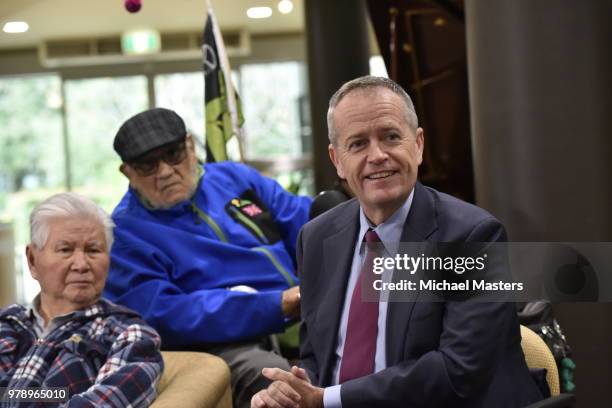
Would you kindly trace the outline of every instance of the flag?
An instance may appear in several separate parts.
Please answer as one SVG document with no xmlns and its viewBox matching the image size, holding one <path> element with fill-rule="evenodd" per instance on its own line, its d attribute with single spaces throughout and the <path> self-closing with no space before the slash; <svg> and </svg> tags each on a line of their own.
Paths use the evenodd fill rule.
<svg viewBox="0 0 612 408">
<path fill-rule="evenodd" d="M 222 38 L 212 10 L 209 4 L 208 8 L 207 19 L 204 29 L 202 50 L 203 66 L 205 78 L 205 115 L 206 121 L 205 130 L 206 138 L 205 142 L 207 158 L 207 162 L 218 162 L 228 159 L 226 144 L 233 136 L 237 137 L 239 147 L 241 147 L 241 129 L 244 121 L 237 93 L 232 85 L 230 69 Z"/>
</svg>

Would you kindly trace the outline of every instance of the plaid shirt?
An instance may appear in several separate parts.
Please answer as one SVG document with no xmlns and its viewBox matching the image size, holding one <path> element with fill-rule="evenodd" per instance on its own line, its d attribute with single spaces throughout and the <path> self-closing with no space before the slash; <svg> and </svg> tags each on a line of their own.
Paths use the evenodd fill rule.
<svg viewBox="0 0 612 408">
<path fill-rule="evenodd" d="M 35 318 L 24 306 L 14 305 L 0 311 L 0 387 L 19 389 L 30 387 L 68 387 L 69 400 L 60 407 L 147 407 L 156 397 L 155 387 L 163 369 L 163 361 L 159 351 L 160 341 L 158 334 L 143 321 L 135 312 L 102 299 L 93 305 L 73 313 L 71 318 L 50 331 L 44 338 L 38 338 L 34 327 Z M 29 406 L 51 407 L 50 403 L 0 403 L 2 407 Z"/>
</svg>

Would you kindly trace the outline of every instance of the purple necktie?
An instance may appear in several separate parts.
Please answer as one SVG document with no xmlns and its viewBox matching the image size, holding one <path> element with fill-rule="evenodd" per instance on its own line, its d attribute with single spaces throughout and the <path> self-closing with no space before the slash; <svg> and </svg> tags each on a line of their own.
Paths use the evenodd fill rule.
<svg viewBox="0 0 612 408">
<path fill-rule="evenodd" d="M 373 267 L 373 259 L 379 255 L 377 251 L 380 240 L 376 232 L 369 230 L 365 233 L 366 249 L 366 256 L 358 279 L 352 294 L 344 346 L 340 367 L 339 382 L 341 384 L 349 380 L 365 376 L 374 372 L 374 363 L 376 348 L 376 341 L 378 330 L 378 322 L 379 306 L 378 302 L 362 302 L 362 286 L 367 285 L 364 290 L 371 290 L 371 285 L 374 280 Z"/>
</svg>

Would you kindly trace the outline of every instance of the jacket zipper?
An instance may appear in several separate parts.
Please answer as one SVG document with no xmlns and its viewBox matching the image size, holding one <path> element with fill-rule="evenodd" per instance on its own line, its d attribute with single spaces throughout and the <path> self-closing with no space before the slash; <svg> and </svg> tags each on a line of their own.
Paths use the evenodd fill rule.
<svg viewBox="0 0 612 408">
<path fill-rule="evenodd" d="M 194 212 L 213 230 L 219 239 L 223 242 L 228 242 L 227 238 L 217 223 L 209 216 L 197 207 L 193 201 L 191 203 L 191 207 Z"/>
<path fill-rule="evenodd" d="M 290 287 L 295 286 L 295 282 L 290 274 L 267 248 L 257 247 L 252 250 L 265 254 L 278 271 L 285 279 L 290 286 Z M 221 241 L 228 242 L 223 232 L 219 226 L 215 221 L 196 206 L 192 201 L 191 206 L 198 216 L 211 227 Z M 236 216 L 253 230 L 257 236 L 265 243 L 269 242 L 259 227 L 250 220 L 235 209 L 236 211 Z"/>
<path fill-rule="evenodd" d="M 251 229 L 258 237 L 264 244 L 268 244 L 269 242 L 267 238 L 262 231 L 256 224 L 234 207 L 230 207 L 230 208 L 237 218 Z"/>
<path fill-rule="evenodd" d="M 295 286 L 295 282 L 290 274 L 267 248 L 257 247 L 252 250 L 259 252 L 264 253 L 277 269 L 285 279 L 290 286 L 291 287 Z"/>
</svg>

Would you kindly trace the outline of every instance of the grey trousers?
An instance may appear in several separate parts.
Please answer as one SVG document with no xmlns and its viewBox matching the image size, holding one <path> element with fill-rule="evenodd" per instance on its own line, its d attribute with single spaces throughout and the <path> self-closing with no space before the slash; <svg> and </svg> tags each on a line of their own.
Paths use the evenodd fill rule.
<svg viewBox="0 0 612 408">
<path fill-rule="evenodd" d="M 249 408 L 251 399 L 254 394 L 268 386 L 271 382 L 261 374 L 262 369 L 266 367 L 275 367 L 290 371 L 290 366 L 287 360 L 274 352 L 265 350 L 260 343 L 241 343 L 239 344 L 232 344 L 214 347 L 206 350 L 209 353 L 216 355 L 224 360 L 230 368 L 231 374 L 231 384 L 234 408 Z"/>
</svg>

